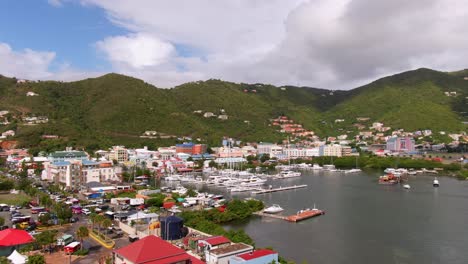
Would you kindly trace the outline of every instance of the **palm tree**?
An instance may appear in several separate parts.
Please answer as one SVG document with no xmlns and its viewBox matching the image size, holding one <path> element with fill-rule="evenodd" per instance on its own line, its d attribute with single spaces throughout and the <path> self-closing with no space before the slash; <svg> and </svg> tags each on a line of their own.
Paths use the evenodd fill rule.
<svg viewBox="0 0 468 264">
<path fill-rule="evenodd" d="M 100 230 L 103 222 L 106 218 L 102 215 L 96 215 L 95 219 L 94 220 L 95 222 L 98 226 L 98 233 L 100 233 Z"/>
<path fill-rule="evenodd" d="M 89 231 L 87 227 L 85 226 L 80 226 L 76 232 L 76 235 L 79 240 L 80 238 L 81 245 L 80 243 L 80 248 L 82 251 L 83 247 L 83 240 L 89 236 Z"/>
<path fill-rule="evenodd" d="M 94 230 L 94 226 L 96 222 L 96 220 L 97 214 L 93 212 L 93 214 L 92 212 L 89 216 L 90 221 L 91 219 L 92 226 L 92 230 Z"/>
<path fill-rule="evenodd" d="M 106 218 L 102 221 L 101 225 L 107 230 L 106 232 L 108 235 L 108 229 L 106 229 L 112 225 L 112 221 L 108 218 Z"/>
</svg>

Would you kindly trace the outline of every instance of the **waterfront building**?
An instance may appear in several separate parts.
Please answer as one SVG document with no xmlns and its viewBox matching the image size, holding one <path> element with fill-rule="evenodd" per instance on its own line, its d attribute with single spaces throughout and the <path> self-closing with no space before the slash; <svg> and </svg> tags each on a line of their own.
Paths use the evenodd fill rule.
<svg viewBox="0 0 468 264">
<path fill-rule="evenodd" d="M 386 149 L 392 152 L 413 152 L 415 149 L 415 142 L 413 138 L 407 137 L 393 137 L 388 139 L 386 145 Z"/>
<path fill-rule="evenodd" d="M 277 144 L 267 143 L 259 143 L 257 146 L 257 153 L 258 155 L 269 154 L 271 153 L 271 148 L 276 147 L 277 147 Z"/>
<path fill-rule="evenodd" d="M 158 264 L 202 264 L 204 262 L 188 254 L 183 250 L 160 238 L 153 235 L 150 235 L 126 246 L 113 251 L 113 264 L 141 264 L 145 263 Z"/>
<path fill-rule="evenodd" d="M 241 255 L 239 254 L 249 253 L 253 251 L 253 247 L 249 245 L 242 243 L 236 243 L 227 246 L 221 247 L 207 251 L 206 256 L 205 254 L 206 262 L 206 263 L 211 264 L 227 264 L 231 263 L 229 261 L 232 256 Z"/>
<path fill-rule="evenodd" d="M 342 146 L 341 148 L 342 152 L 342 156 L 351 156 L 352 154 L 352 148 L 349 146 Z"/>
<path fill-rule="evenodd" d="M 342 146 L 333 144 L 334 145 L 324 145 L 319 147 L 319 152 L 320 156 L 330 156 L 341 157 L 342 155 Z"/>
<path fill-rule="evenodd" d="M 272 250 L 266 249 L 259 249 L 249 253 L 245 253 L 237 256 L 231 257 L 229 261 L 230 264 L 262 264 L 279 263 L 278 260 L 278 253 Z"/>
</svg>

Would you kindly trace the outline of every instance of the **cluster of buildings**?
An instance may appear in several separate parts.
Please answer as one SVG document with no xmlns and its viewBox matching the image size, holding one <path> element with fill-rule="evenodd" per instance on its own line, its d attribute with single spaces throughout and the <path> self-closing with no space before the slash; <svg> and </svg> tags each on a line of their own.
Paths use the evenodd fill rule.
<svg viewBox="0 0 468 264">
<path fill-rule="evenodd" d="M 271 125 L 280 127 L 279 128 L 279 133 L 284 133 L 292 135 L 296 137 L 314 137 L 314 133 L 315 132 L 304 129 L 302 125 L 295 122 L 294 120 L 290 119 L 286 116 L 279 116 L 278 118 L 270 120 Z"/>
<path fill-rule="evenodd" d="M 191 251 L 186 251 L 154 235 L 149 235 L 125 247 L 113 251 L 113 256 L 114 264 L 141 264 L 145 263 L 160 264 L 201 264 L 205 263 L 210 264 L 259 264 L 278 263 L 278 253 L 268 249 L 259 249 L 255 250 L 252 246 L 241 243 L 233 243 L 226 238 L 221 236 L 211 237 L 189 241 L 196 250 L 202 250 L 202 260 L 195 254 Z M 189 240 L 185 240 L 186 246 L 188 246 Z"/>
<path fill-rule="evenodd" d="M 229 117 L 224 109 L 220 109 L 219 112 L 219 114 L 216 114 L 212 112 L 205 112 L 201 110 L 196 110 L 192 112 L 195 114 L 199 114 L 203 116 L 205 118 L 217 118 L 221 120 L 227 120 Z"/>
</svg>

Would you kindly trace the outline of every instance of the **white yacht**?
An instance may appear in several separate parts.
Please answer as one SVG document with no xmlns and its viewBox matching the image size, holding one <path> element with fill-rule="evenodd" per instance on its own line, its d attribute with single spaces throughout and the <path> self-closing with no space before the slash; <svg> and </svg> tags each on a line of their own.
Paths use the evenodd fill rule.
<svg viewBox="0 0 468 264">
<path fill-rule="evenodd" d="M 322 167 L 318 164 L 312 164 L 314 165 L 310 168 L 313 170 L 321 170 L 324 168 Z"/>
<path fill-rule="evenodd" d="M 439 182 L 436 176 L 433 181 L 433 186 L 435 187 L 439 187 Z"/>
<path fill-rule="evenodd" d="M 281 171 L 279 175 L 279 178 L 288 178 L 299 177 L 301 176 L 301 172 L 297 172 L 289 170 L 284 170 L 286 171 Z"/>
<path fill-rule="evenodd" d="M 331 171 L 336 170 L 336 169 L 335 165 L 331 164 L 327 164 L 329 165 L 323 165 L 323 170 Z"/>
<path fill-rule="evenodd" d="M 273 214 L 278 213 L 283 211 L 284 209 L 279 206 L 280 205 L 274 204 L 273 205 L 269 207 L 264 209 L 265 214 L 266 213 Z"/>
<path fill-rule="evenodd" d="M 363 171 L 361 169 L 355 168 L 356 169 L 345 170 L 346 175 L 348 173 L 357 173 Z"/>
<path fill-rule="evenodd" d="M 410 189 L 412 187 L 408 184 L 406 184 L 402 186 L 406 189 Z"/>
</svg>

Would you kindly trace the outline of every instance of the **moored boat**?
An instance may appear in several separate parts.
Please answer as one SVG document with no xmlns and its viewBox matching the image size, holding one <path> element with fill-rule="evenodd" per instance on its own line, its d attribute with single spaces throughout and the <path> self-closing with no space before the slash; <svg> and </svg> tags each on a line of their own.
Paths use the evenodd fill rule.
<svg viewBox="0 0 468 264">
<path fill-rule="evenodd" d="M 283 208 L 276 204 L 273 204 L 273 205 L 269 207 L 264 209 L 265 214 L 266 213 L 273 214 L 281 212 L 284 210 Z"/>
<path fill-rule="evenodd" d="M 433 181 L 433 186 L 435 187 L 439 187 L 439 182 L 436 176 L 435 179 Z"/>
<path fill-rule="evenodd" d="M 411 188 L 409 184 L 406 184 L 402 186 L 406 189 L 410 189 Z"/>
</svg>

